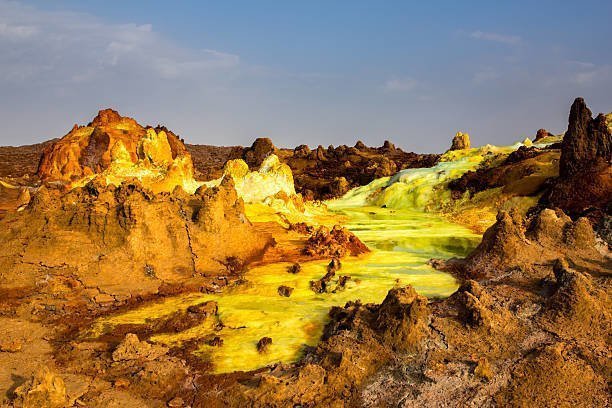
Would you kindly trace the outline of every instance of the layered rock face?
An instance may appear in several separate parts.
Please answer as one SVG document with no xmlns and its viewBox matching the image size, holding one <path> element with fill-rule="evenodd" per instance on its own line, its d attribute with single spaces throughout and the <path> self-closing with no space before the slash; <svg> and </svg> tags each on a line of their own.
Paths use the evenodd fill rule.
<svg viewBox="0 0 612 408">
<path fill-rule="evenodd" d="M 600 220 L 605 215 L 612 216 L 612 136 L 605 117 L 602 113 L 593 119 L 590 111 L 582 98 L 577 98 L 571 108 L 568 127 L 562 142 L 560 162 L 560 176 L 546 194 L 542 197 L 541 205 L 552 207 L 559 207 L 573 217 L 587 215 L 596 220 Z"/>
<path fill-rule="evenodd" d="M 88 126 L 76 126 L 65 136 L 45 149 L 37 173 L 43 181 L 60 181 L 76 185 L 82 185 L 96 177 L 108 184 L 119 185 L 123 179 L 136 178 L 149 188 L 155 192 L 165 191 L 170 192 L 178 185 L 192 194 L 198 186 L 193 177 L 193 162 L 182 141 L 174 134 L 163 127 L 154 128 L 141 126 L 132 118 L 120 116 L 116 111 L 109 109 L 101 110 Z"/>
<path fill-rule="evenodd" d="M 0 249 L 2 270 L 0 282 L 4 287 L 33 287 L 38 279 L 46 274 L 55 279 L 72 275 L 76 286 L 88 291 L 92 297 L 119 300 L 140 294 L 156 293 L 161 285 L 186 284 L 197 284 L 198 280 L 207 276 L 230 275 L 240 272 L 242 266 L 260 256 L 271 242 L 270 237 L 256 233 L 244 214 L 243 202 L 238 197 L 230 178 L 218 187 L 209 189 L 202 188 L 194 195 L 188 195 L 177 188 L 172 195 L 164 193 L 155 194 L 135 181 L 117 187 L 91 182 L 82 188 L 76 188 L 66 193 L 50 187 L 41 187 L 24 211 L 5 217 L 0 234 L 0 239 L 5 245 Z"/>
</svg>

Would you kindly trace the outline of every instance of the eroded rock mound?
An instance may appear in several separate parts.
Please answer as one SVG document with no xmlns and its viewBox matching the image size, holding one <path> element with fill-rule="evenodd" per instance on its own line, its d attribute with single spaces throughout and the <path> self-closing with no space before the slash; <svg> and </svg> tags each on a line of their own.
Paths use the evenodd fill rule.
<svg viewBox="0 0 612 408">
<path fill-rule="evenodd" d="M 321 226 L 312 233 L 308 240 L 304 249 L 304 253 L 310 256 L 336 258 L 341 258 L 347 255 L 355 256 L 369 251 L 366 245 L 361 242 L 355 235 L 346 228 L 337 225 L 330 229 L 325 226 Z"/>
<path fill-rule="evenodd" d="M 481 244 L 466 258 L 465 269 L 466 276 L 481 277 L 489 277 L 502 275 L 509 268 L 529 269 L 536 260 L 542 263 L 551 263 L 560 256 L 580 262 L 581 259 L 598 259 L 602 257 L 596 249 L 595 235 L 590 222 L 585 217 L 574 221 L 560 210 L 545 209 L 531 218 L 526 220 L 516 210 L 508 212 L 502 211 L 498 214 L 497 222 L 485 232 Z"/>
<path fill-rule="evenodd" d="M 102 302 L 111 302 L 138 294 L 155 293 L 161 284 L 197 284 L 198 279 L 208 276 L 239 274 L 241 268 L 235 265 L 244 265 L 260 256 L 270 241 L 270 237 L 256 233 L 244 214 L 243 201 L 238 198 L 230 178 L 217 187 L 208 189 L 202 188 L 194 195 L 189 195 L 178 188 L 172 195 L 165 193 L 155 194 L 136 181 L 116 187 L 92 182 L 81 188 L 76 188 L 67 192 L 49 187 L 41 187 L 24 211 L 14 214 L 2 220 L 3 226 L 0 230 L 0 240 L 6 244 L 0 249 L 2 270 L 0 281 L 3 285 L 33 287 L 38 279 L 47 274 L 75 277 L 77 287 L 87 290 L 91 297 Z"/>
<path fill-rule="evenodd" d="M 66 392 L 66 387 L 62 378 L 52 371 L 46 366 L 42 366 L 31 379 L 27 381 L 15 390 L 16 399 L 14 400 L 15 407 L 29 408 L 65 408 L 68 404 L 68 398 Z"/>
<path fill-rule="evenodd" d="M 540 130 L 539 128 L 534 139 L 534 142 L 538 142 L 548 137 L 554 136 L 554 135 L 545 129 L 541 128 Z"/>
<path fill-rule="evenodd" d="M 191 158 L 182 141 L 173 133 L 164 127 L 143 127 L 132 118 L 120 116 L 117 112 L 111 109 L 101 110 L 88 126 L 75 126 L 69 133 L 45 149 L 37 173 L 43 181 L 60 181 L 73 185 L 84 185 L 95 177 L 109 184 L 119 185 L 124 179 L 137 178 L 148 188 L 156 192 L 164 191 L 171 192 L 177 185 L 192 193 L 198 186 L 193 177 L 193 165 Z"/>
<path fill-rule="evenodd" d="M 120 361 L 141 360 L 154 360 L 168 353 L 169 349 L 163 346 L 149 343 L 145 341 L 140 341 L 135 333 L 128 333 L 123 340 L 112 353 L 112 359 L 116 362 Z"/>
<path fill-rule="evenodd" d="M 562 146 L 562 152 L 560 162 L 560 173 L 561 177 L 567 177 L 575 175 L 585 168 L 603 165 L 612 165 L 612 138 L 604 115 L 600 114 L 594 119 L 583 98 L 577 98 L 574 102 L 570 111 L 568 128 L 563 139 Z"/>
</svg>

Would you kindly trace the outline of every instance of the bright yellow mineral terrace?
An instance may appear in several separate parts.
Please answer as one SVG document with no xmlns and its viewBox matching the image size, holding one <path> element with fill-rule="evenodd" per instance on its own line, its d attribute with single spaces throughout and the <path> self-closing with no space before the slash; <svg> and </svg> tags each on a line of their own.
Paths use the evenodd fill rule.
<svg viewBox="0 0 612 408">
<path fill-rule="evenodd" d="M 383 178 L 349 192 L 343 198 L 327 202 L 331 216 L 339 220 L 373 250 L 369 254 L 342 260 L 342 267 L 336 276 L 345 275 L 351 278 L 344 289 L 321 294 L 313 293 L 308 283 L 325 275 L 327 261 L 306 262 L 298 274 L 288 273 L 289 263 L 280 263 L 253 268 L 245 274 L 246 283 L 213 295 L 192 294 L 179 296 L 151 305 L 97 321 L 90 334 L 96 337 L 118 324 L 141 324 L 148 320 L 162 317 L 204 301 L 213 300 L 218 303 L 220 324 L 210 319 L 201 325 L 182 332 L 152 336 L 151 341 L 177 346 L 188 340 L 219 336 L 225 341 L 221 348 L 203 344 L 196 353 L 212 364 L 214 373 L 254 370 L 277 362 L 292 362 L 298 360 L 306 347 L 317 343 L 327 322 L 330 307 L 343 305 L 352 300 L 380 303 L 392 287 L 411 284 L 421 294 L 431 298 L 448 296 L 457 289 L 458 284 L 452 276 L 435 270 L 427 264 L 431 258 L 464 257 L 480 240 L 480 236 L 466 228 L 445 220 L 434 211 L 426 212 L 438 202 L 448 199 L 447 182 L 478 166 L 487 155 L 512 152 L 519 144 L 501 148 L 490 146 L 446 153 L 439 164 L 431 168 L 404 170 L 392 177 Z M 260 185 L 266 177 L 265 171 L 252 176 L 241 163 L 232 163 L 225 171 L 236 176 L 241 195 L 255 201 L 288 187 L 285 172 L 273 177 L 273 187 Z M 264 335 L 274 340 L 267 353 L 259 353 L 255 345 Z M 290 297 L 279 296 L 277 289 L 281 284 L 295 289 Z M 250 212 L 260 214 L 261 208 L 257 207 Z M 270 159 L 271 168 L 279 165 Z M 256 191 L 247 191 L 250 184 Z M 251 205 L 262 206 L 261 201 Z"/>
</svg>

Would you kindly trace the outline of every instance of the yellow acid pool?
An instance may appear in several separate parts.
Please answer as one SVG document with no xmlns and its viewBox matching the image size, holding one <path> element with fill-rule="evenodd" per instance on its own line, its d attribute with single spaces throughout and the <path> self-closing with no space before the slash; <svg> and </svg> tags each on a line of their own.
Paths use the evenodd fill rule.
<svg viewBox="0 0 612 408">
<path fill-rule="evenodd" d="M 447 297 L 457 288 L 457 282 L 450 275 L 434 270 L 426 264 L 429 259 L 463 256 L 477 244 L 481 237 L 462 227 L 450 223 L 435 215 L 417 211 L 367 207 L 335 208 L 345 221 L 345 225 L 373 250 L 367 255 L 342 260 L 342 267 L 336 276 L 345 275 L 351 278 L 344 289 L 331 293 L 316 294 L 309 288 L 309 281 L 321 278 L 325 274 L 328 261 L 304 263 L 299 274 L 288 273 L 289 262 L 253 268 L 245 276 L 247 283 L 230 289 L 222 294 L 214 295 L 193 294 L 180 296 L 119 315 L 99 320 L 93 330 L 98 334 L 117 324 L 142 323 L 149 319 L 163 316 L 205 300 L 215 300 L 218 305 L 222 328 L 209 321 L 183 332 L 153 336 L 153 341 L 176 346 L 186 340 L 216 335 L 225 341 L 222 347 L 203 345 L 196 351 L 203 358 L 212 362 L 215 373 L 251 370 L 276 362 L 291 362 L 299 359 L 306 345 L 315 345 L 322 333 L 331 306 L 344 305 L 347 301 L 359 299 L 363 302 L 381 302 L 391 287 L 412 284 L 420 294 L 430 297 Z M 267 353 L 260 354 L 256 348 L 257 341 L 265 336 L 271 337 L 273 342 Z M 276 290 L 281 284 L 295 289 L 290 297 L 281 297 Z"/>
</svg>

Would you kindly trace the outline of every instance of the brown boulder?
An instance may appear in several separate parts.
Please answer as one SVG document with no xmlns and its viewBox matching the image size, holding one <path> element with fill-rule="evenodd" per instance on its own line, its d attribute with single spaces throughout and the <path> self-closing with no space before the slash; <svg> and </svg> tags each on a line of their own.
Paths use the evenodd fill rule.
<svg viewBox="0 0 612 408">
<path fill-rule="evenodd" d="M 280 286 L 279 286 L 277 290 L 279 295 L 283 297 L 290 297 L 292 293 L 294 290 L 294 288 L 288 286 L 282 285 Z"/>
<path fill-rule="evenodd" d="M 355 235 L 346 228 L 336 225 L 331 230 L 325 226 L 321 226 L 311 234 L 307 241 L 306 246 L 303 251 L 305 255 L 320 257 L 340 258 L 346 255 L 350 255 L 355 256 L 369 251 L 366 245 L 361 242 Z"/>
<path fill-rule="evenodd" d="M 303 144 L 296 147 L 293 152 L 293 156 L 296 158 L 307 158 L 311 153 L 311 149 L 306 145 Z"/>
<path fill-rule="evenodd" d="M 288 272 L 294 274 L 299 273 L 301 270 L 301 266 L 299 263 L 295 263 L 288 268 Z"/>
<path fill-rule="evenodd" d="M 268 351 L 270 346 L 272 343 L 272 339 L 269 337 L 263 337 L 258 341 L 257 346 L 256 346 L 259 353 L 264 353 Z"/>
<path fill-rule="evenodd" d="M 244 159 L 251 169 L 258 169 L 267 156 L 278 153 L 277 149 L 269 138 L 257 138 L 253 143 L 250 148 L 246 149 L 243 156 Z"/>
<path fill-rule="evenodd" d="M 345 177 L 336 177 L 330 184 L 329 192 L 334 196 L 338 197 L 343 195 L 350 190 L 351 186 Z"/>
</svg>

